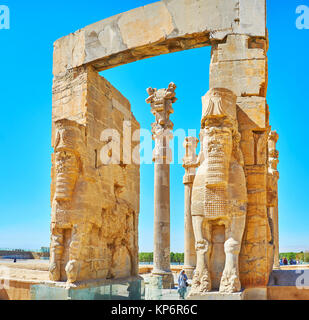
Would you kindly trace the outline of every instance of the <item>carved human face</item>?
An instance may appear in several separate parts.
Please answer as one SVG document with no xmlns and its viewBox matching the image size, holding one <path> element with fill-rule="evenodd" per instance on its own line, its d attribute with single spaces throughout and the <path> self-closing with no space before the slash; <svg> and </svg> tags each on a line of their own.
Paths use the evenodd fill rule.
<svg viewBox="0 0 309 320">
<path fill-rule="evenodd" d="M 78 166 L 78 162 L 76 156 L 73 151 L 66 149 L 56 149 L 56 155 L 55 159 L 56 163 L 56 186 L 55 199 L 58 201 L 68 201 L 72 199 L 73 194 L 79 170 Z"/>
<path fill-rule="evenodd" d="M 208 165 L 208 183 L 216 185 L 227 184 L 228 178 L 229 163 L 231 159 L 232 151 L 232 132 L 230 128 L 214 127 L 206 128 L 206 134 L 204 140 L 204 150 Z"/>
<path fill-rule="evenodd" d="M 160 89 L 157 91 L 156 92 L 153 97 L 153 103 L 157 109 L 158 108 L 161 107 L 163 110 L 164 106 L 166 93 L 164 89 Z"/>
</svg>

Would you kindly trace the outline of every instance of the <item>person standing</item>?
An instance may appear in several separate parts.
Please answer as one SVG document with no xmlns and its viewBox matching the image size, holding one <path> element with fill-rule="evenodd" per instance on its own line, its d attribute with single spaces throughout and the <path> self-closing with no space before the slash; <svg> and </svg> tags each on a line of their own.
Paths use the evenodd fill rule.
<svg viewBox="0 0 309 320">
<path fill-rule="evenodd" d="M 188 283 L 187 282 L 188 278 L 186 274 L 185 275 L 185 270 L 181 270 L 181 271 L 178 278 L 178 291 L 180 298 L 181 299 L 185 299 L 185 295 L 187 290 Z"/>
</svg>

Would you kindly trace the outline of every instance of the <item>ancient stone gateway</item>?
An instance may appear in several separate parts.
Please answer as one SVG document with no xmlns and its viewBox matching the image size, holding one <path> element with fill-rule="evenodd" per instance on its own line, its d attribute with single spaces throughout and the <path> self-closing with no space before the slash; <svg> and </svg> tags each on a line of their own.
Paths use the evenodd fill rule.
<svg viewBox="0 0 309 320">
<path fill-rule="evenodd" d="M 113 279 L 136 276 L 138 259 L 139 166 L 124 158 L 123 146 L 128 145 L 120 136 L 118 164 L 101 163 L 99 153 L 103 145 L 108 145 L 111 140 L 100 137 L 103 130 L 114 129 L 123 133 L 125 120 L 131 121 L 131 132 L 140 127 L 131 112 L 130 104 L 126 98 L 101 76 L 97 72 L 127 63 L 163 54 L 205 46 L 212 46 L 209 87 L 227 89 L 235 98 L 235 108 L 233 121 L 237 121 L 240 137 L 239 146 L 243 156 L 243 168 L 246 184 L 247 198 L 246 217 L 239 257 L 239 277 L 242 288 L 266 287 L 273 264 L 274 246 L 278 248 L 278 236 L 272 236 L 275 212 L 276 201 L 267 205 L 268 161 L 269 113 L 266 100 L 267 82 L 267 55 L 268 41 L 266 27 L 266 0 L 164 0 L 112 17 L 88 26 L 56 41 L 54 45 L 52 132 L 52 144 L 55 150 L 53 157 L 51 196 L 52 207 L 51 250 L 52 255 L 50 273 L 51 280 L 72 282 L 106 278 Z M 217 249 L 222 251 L 222 229 L 214 229 Z M 210 258 L 212 265 L 220 275 L 224 269 L 221 261 Z M 212 275 L 214 284 L 218 275 Z"/>
</svg>

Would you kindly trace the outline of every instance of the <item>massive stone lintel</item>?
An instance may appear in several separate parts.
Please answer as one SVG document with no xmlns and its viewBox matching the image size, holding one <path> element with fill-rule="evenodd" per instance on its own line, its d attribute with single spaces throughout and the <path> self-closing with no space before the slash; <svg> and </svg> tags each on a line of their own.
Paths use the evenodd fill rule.
<svg viewBox="0 0 309 320">
<path fill-rule="evenodd" d="M 99 71 L 138 60 L 172 52 L 195 48 L 221 41 L 229 34 L 240 34 L 252 37 L 266 37 L 266 5 L 265 0 L 163 0 L 106 19 L 85 27 L 56 41 L 54 45 L 54 75 L 58 76 L 73 68 L 79 67 L 89 63 Z"/>
</svg>

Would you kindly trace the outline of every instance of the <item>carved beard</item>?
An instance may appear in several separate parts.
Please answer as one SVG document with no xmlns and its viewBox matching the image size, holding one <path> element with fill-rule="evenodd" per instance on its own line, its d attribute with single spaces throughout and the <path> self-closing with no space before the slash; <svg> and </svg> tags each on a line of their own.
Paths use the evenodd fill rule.
<svg viewBox="0 0 309 320">
<path fill-rule="evenodd" d="M 219 128 L 213 128 L 209 130 L 209 134 L 205 137 L 206 141 L 206 147 L 205 149 L 208 166 L 207 175 L 207 187 L 220 187 L 227 188 L 229 169 L 229 164 L 231 159 L 232 151 L 232 134 L 227 128 L 227 130 Z"/>
<path fill-rule="evenodd" d="M 205 177 L 205 181 L 203 189 L 204 215 L 210 217 L 217 217 L 226 216 L 228 212 L 228 191 L 229 169 L 232 151 L 232 134 L 225 129 L 217 128 L 210 128 L 205 138 L 206 140 L 206 158 L 204 162 Z"/>
<path fill-rule="evenodd" d="M 55 197 L 56 201 L 68 201 L 72 199 L 73 194 L 78 175 L 79 172 L 78 163 L 76 156 L 72 151 L 66 150 L 57 150 L 56 153 L 56 186 Z"/>
</svg>

